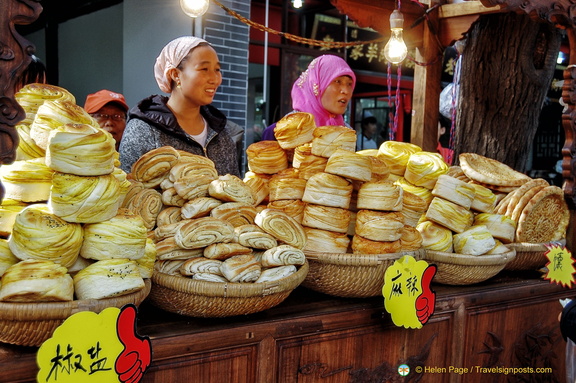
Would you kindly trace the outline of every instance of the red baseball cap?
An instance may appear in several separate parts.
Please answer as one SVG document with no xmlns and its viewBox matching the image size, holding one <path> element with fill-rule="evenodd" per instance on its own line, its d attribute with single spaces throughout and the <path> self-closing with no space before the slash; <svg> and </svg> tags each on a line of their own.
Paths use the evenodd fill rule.
<svg viewBox="0 0 576 383">
<path fill-rule="evenodd" d="M 111 102 L 117 103 L 121 107 L 127 112 L 129 108 L 126 102 L 125 97 L 121 94 L 104 89 L 94 93 L 88 95 L 85 102 L 84 109 L 89 113 L 95 113 L 105 105 Z"/>
</svg>

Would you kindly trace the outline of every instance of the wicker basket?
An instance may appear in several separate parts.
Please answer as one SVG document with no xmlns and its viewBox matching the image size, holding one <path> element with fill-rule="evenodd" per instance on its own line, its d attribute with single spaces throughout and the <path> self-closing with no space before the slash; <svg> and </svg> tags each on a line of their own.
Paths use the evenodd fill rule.
<svg viewBox="0 0 576 383">
<path fill-rule="evenodd" d="M 506 265 L 505 270 L 537 270 L 547 264 L 548 260 L 544 254 L 548 251 L 547 244 L 541 243 L 512 243 L 505 245 L 516 250 L 516 258 Z M 558 243 L 564 246 L 565 240 L 563 240 Z"/>
<path fill-rule="evenodd" d="M 0 302 L 0 342 L 18 345 L 39 347 L 42 343 L 51 337 L 53 333 L 67 318 L 76 313 L 84 311 L 90 311 L 98 313 L 109 307 L 116 307 L 120 308 L 125 305 L 131 303 L 137 306 L 148 296 L 151 288 L 151 280 L 145 279 L 145 289 L 127 295 L 99 300 L 94 299 L 65 302 L 21 303 Z"/>
<path fill-rule="evenodd" d="M 502 254 L 476 256 L 472 255 L 449 253 L 426 250 L 425 260 L 432 264 L 436 264 L 438 269 L 433 281 L 436 282 L 449 285 L 468 285 L 478 283 L 486 280 L 494 276 L 504 269 L 507 263 L 511 261 L 515 258 L 516 252 L 513 248 L 510 251 Z"/>
<path fill-rule="evenodd" d="M 250 314 L 266 310 L 279 304 L 286 299 L 289 295 L 304 279 L 309 269 L 307 261 L 297 272 L 287 277 L 274 282 L 254 283 L 227 283 L 202 281 L 163 273 L 155 271 L 152 278 L 153 284 L 150 295 L 151 302 L 156 306 L 162 309 L 174 313 L 194 317 L 225 317 Z"/>
<path fill-rule="evenodd" d="M 384 284 L 384 275 L 387 268 L 404 255 L 411 255 L 418 259 L 423 258 L 424 250 L 414 252 L 378 254 L 326 253 L 307 251 L 306 256 L 310 264 L 310 270 L 302 285 L 310 289 L 326 294 L 339 297 L 364 298 L 382 295 L 382 288 Z"/>
</svg>

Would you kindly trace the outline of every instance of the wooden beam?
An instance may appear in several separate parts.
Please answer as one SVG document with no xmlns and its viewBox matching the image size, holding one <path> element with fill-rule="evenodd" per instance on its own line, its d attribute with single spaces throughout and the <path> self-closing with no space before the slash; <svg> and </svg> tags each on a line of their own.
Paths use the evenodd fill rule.
<svg viewBox="0 0 576 383">
<path fill-rule="evenodd" d="M 443 46 L 450 46 L 456 41 L 462 39 L 464 35 L 470 28 L 473 23 L 483 14 L 497 13 L 502 11 L 502 6 L 498 5 L 489 7 L 484 6 L 480 1 L 466 1 L 459 3 L 445 4 L 440 6 L 438 11 L 439 25 L 439 30 L 438 37 Z"/>
<path fill-rule="evenodd" d="M 440 6 L 438 16 L 440 20 L 444 19 L 464 16 L 473 15 L 478 15 L 485 14 L 502 12 L 502 5 L 497 5 L 489 7 L 483 5 L 481 1 L 463 1 L 465 2 L 446 4 Z"/>
</svg>

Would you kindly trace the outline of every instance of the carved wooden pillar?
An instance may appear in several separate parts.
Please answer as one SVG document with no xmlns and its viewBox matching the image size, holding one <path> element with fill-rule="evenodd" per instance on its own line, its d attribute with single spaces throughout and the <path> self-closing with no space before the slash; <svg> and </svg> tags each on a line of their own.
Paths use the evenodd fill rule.
<svg viewBox="0 0 576 383">
<path fill-rule="evenodd" d="M 562 123 L 565 133 L 565 142 L 562 151 L 563 162 L 562 163 L 562 173 L 564 180 L 563 186 L 567 201 L 572 209 L 576 208 L 574 186 L 574 182 L 576 171 L 576 161 L 575 157 L 576 151 L 576 144 L 574 140 L 576 132 L 576 39 L 576 35 L 574 29 L 568 29 L 568 36 L 570 45 L 569 64 L 564 73 L 564 83 L 562 91 L 562 98 L 566 106 L 565 110 L 562 117 Z"/>
<path fill-rule="evenodd" d="M 38 18 L 42 10 L 39 0 L 1 0 L 0 5 L 0 165 L 13 163 L 19 138 L 14 126 L 25 117 L 25 112 L 15 100 L 15 88 L 17 80 L 22 74 L 31 61 L 31 56 L 35 50 L 34 46 L 16 32 L 15 25 L 23 25 L 30 24 Z M 4 189 L 0 183 L 0 202 L 4 195 Z"/>
</svg>

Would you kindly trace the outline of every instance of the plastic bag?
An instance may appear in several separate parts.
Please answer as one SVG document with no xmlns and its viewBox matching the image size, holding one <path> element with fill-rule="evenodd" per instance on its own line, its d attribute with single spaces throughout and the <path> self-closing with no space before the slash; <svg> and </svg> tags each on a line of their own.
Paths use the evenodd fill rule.
<svg viewBox="0 0 576 383">
<path fill-rule="evenodd" d="M 452 113 L 455 103 L 453 102 L 454 84 L 450 83 L 440 92 L 439 107 L 439 112 L 445 117 L 452 120 Z"/>
</svg>

